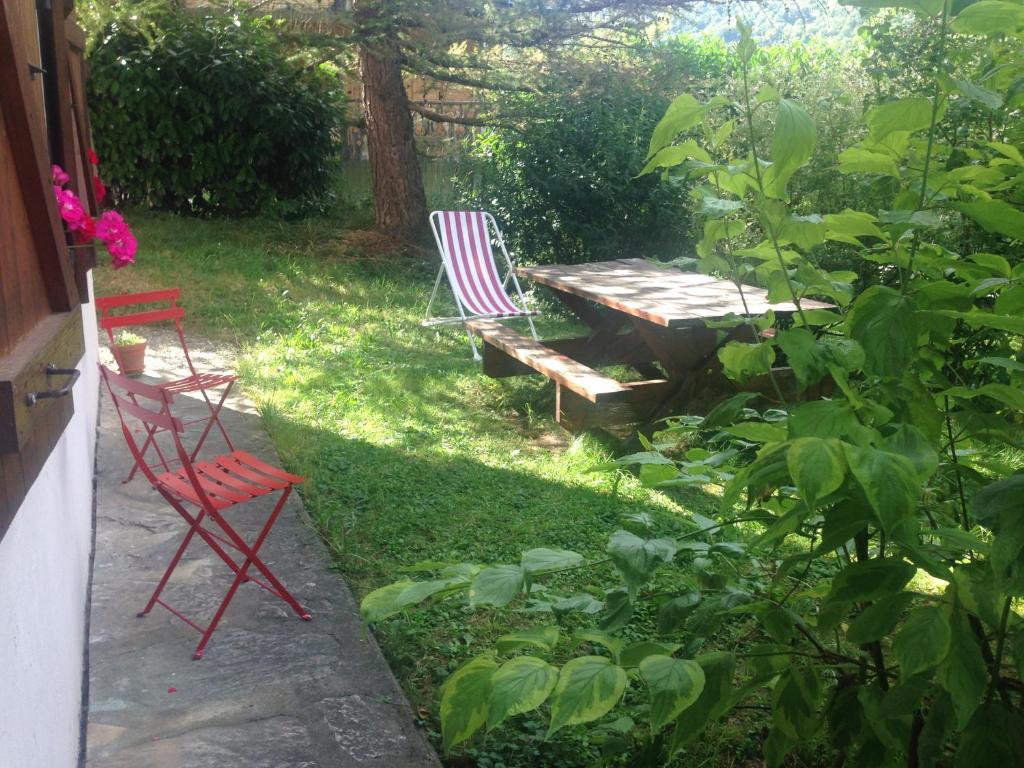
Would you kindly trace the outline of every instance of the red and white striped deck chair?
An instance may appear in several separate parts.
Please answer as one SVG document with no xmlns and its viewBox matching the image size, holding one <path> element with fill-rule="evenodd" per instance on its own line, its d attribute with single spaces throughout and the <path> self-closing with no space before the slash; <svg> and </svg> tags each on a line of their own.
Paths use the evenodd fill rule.
<svg viewBox="0 0 1024 768">
<path fill-rule="evenodd" d="M 529 310 L 502 235 L 492 214 L 480 211 L 435 211 L 430 214 L 430 223 L 442 260 L 427 308 L 424 326 L 452 323 L 462 323 L 475 318 L 527 318 L 534 340 L 539 340 L 532 318 L 540 313 Z M 459 317 L 432 317 L 431 311 L 442 277 L 446 272 L 459 312 Z M 492 238 L 499 246 L 507 267 L 504 280 L 499 275 L 492 244 Z M 473 334 L 466 330 L 475 361 L 481 360 Z M 519 299 L 518 304 L 510 297 L 507 290 L 511 282 Z"/>
</svg>

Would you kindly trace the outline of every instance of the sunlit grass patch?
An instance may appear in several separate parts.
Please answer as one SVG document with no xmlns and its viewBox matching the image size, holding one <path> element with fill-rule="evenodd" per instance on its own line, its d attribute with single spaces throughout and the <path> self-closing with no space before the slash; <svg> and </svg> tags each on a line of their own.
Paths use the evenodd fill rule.
<svg viewBox="0 0 1024 768">
<path fill-rule="evenodd" d="M 522 550 L 537 546 L 563 547 L 598 559 L 622 514 L 648 511 L 669 527 L 681 525 L 679 504 L 627 477 L 585 471 L 622 451 L 615 439 L 603 434 L 568 435 L 554 423 L 552 385 L 536 376 L 498 381 L 485 377 L 471 357 L 465 334 L 456 326 L 426 329 L 420 326 L 436 268 L 433 260 L 406 257 L 361 259 L 338 251 L 341 231 L 331 222 L 197 221 L 145 214 L 133 217 L 140 239 L 138 267 L 116 273 L 101 269 L 96 281 L 100 294 L 180 285 L 188 329 L 239 348 L 238 372 L 287 468 L 309 477 L 299 491 L 357 598 L 399 576 L 399 570 L 420 560 L 518 562 Z M 376 630 L 394 669 L 417 709 L 435 713 L 438 686 L 455 666 L 513 626 L 537 621 L 531 614 L 474 615 L 455 602 L 392 620 Z M 557 586 L 574 591 L 601 591 L 601 574 L 582 571 Z M 541 331 L 564 333 L 567 321 L 554 316 Z M 695 511 L 708 504 L 704 496 L 694 496 Z"/>
</svg>

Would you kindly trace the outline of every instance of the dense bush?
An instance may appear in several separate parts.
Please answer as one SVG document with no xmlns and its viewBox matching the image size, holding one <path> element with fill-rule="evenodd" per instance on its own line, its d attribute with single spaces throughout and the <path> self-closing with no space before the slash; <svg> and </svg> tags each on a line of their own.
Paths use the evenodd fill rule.
<svg viewBox="0 0 1024 768">
<path fill-rule="evenodd" d="M 668 101 L 633 92 L 626 86 L 610 82 L 600 97 L 534 96 L 528 105 L 549 118 L 532 123 L 521 130 L 490 130 L 478 135 L 471 148 L 472 156 L 480 162 L 475 188 L 466 190 L 467 201 L 492 212 L 505 226 L 506 235 L 517 257 L 525 261 L 570 263 L 630 256 L 655 256 L 679 252 L 686 225 L 679 216 L 685 196 L 678 190 L 669 189 L 648 178 L 631 179 L 642 165 L 648 135 Z"/>
<path fill-rule="evenodd" d="M 336 74 L 323 67 L 307 67 L 287 57 L 268 19 L 226 14 L 192 15 L 166 10 L 141 22 L 136 18 L 118 18 L 108 23 L 90 53 L 89 95 L 94 136 L 108 184 L 120 200 L 175 211 L 238 214 L 272 210 L 281 213 L 297 213 L 324 204 L 337 169 L 336 158 L 345 103 Z"/>
<path fill-rule="evenodd" d="M 686 250 L 687 219 L 679 215 L 687 201 L 684 191 L 659 185 L 653 178 L 635 178 L 644 163 L 650 132 L 671 99 L 666 82 L 691 81 L 686 73 L 699 72 L 704 80 L 727 64 L 723 45 L 682 41 L 625 57 L 617 62 L 595 64 L 593 75 L 571 89 L 563 86 L 549 93 L 502 97 L 502 113 L 519 116 L 517 126 L 485 131 L 477 136 L 470 150 L 480 167 L 472 185 L 464 184 L 461 193 L 465 202 L 492 211 L 503 224 L 517 257 L 526 261 L 570 263 L 628 257 L 675 257 Z"/>
<path fill-rule="evenodd" d="M 627 257 L 686 258 L 702 234 L 692 226 L 701 203 L 688 193 L 693 184 L 659 185 L 650 177 L 637 175 L 646 162 L 651 131 L 678 88 L 704 98 L 735 87 L 739 74 L 722 41 L 682 35 L 628 56 L 567 94 L 565 90 L 504 100 L 503 112 L 528 116 L 516 127 L 485 131 L 477 136 L 470 151 L 480 166 L 473 184 L 463 184 L 462 199 L 491 211 L 505 223 L 517 255 L 526 261 L 567 263 Z M 836 172 L 838 150 L 861 135 L 858 118 L 870 85 L 853 48 L 814 42 L 774 46 L 760 50 L 752 64 L 755 77 L 781 94 L 808 104 L 822 131 L 822 147 L 795 191 L 815 209 L 839 210 L 859 188 Z"/>
</svg>

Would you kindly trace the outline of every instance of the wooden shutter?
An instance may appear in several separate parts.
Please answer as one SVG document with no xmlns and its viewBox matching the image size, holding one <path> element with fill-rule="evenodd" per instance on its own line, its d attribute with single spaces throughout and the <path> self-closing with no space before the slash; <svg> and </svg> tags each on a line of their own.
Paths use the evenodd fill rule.
<svg viewBox="0 0 1024 768">
<path fill-rule="evenodd" d="M 0 296 L 0 538 L 73 415 L 73 398 L 68 396 L 30 402 L 29 394 L 61 388 L 68 379 L 47 374 L 48 364 L 67 370 L 79 364 L 84 351 L 80 286 L 76 284 L 74 261 L 54 197 L 50 168 L 54 162 L 68 169 L 75 190 L 86 191 L 91 184 L 80 160 L 88 126 L 78 135 L 72 110 L 71 66 L 65 21 L 71 5 L 60 0 L 4 0 L 0 5 Z M 84 114 L 82 98 L 75 100 Z"/>
</svg>

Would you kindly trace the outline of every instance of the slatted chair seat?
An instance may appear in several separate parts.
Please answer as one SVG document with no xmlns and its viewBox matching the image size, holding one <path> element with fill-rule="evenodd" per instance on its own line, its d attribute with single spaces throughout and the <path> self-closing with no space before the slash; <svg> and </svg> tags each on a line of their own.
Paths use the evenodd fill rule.
<svg viewBox="0 0 1024 768">
<path fill-rule="evenodd" d="M 200 373 L 170 382 L 156 384 L 161 388 L 176 394 L 183 394 L 217 388 L 237 381 L 238 377 L 233 374 L 222 374 Z"/>
<path fill-rule="evenodd" d="M 423 325 L 430 326 L 448 323 L 464 323 L 471 319 L 500 319 L 523 318 L 527 320 L 534 339 L 538 338 L 532 318 L 540 313 L 529 309 L 501 232 L 491 214 L 481 211 L 435 211 L 430 214 L 430 223 L 442 260 L 428 305 Z M 442 278 L 446 273 L 459 313 L 458 317 L 434 317 L 431 312 Z M 492 245 L 492 239 L 499 245 L 507 268 L 505 278 L 501 279 Z M 475 360 L 481 360 L 473 334 L 465 328 Z M 518 304 L 510 296 L 507 290 L 510 283 L 518 296 Z"/>
</svg>

